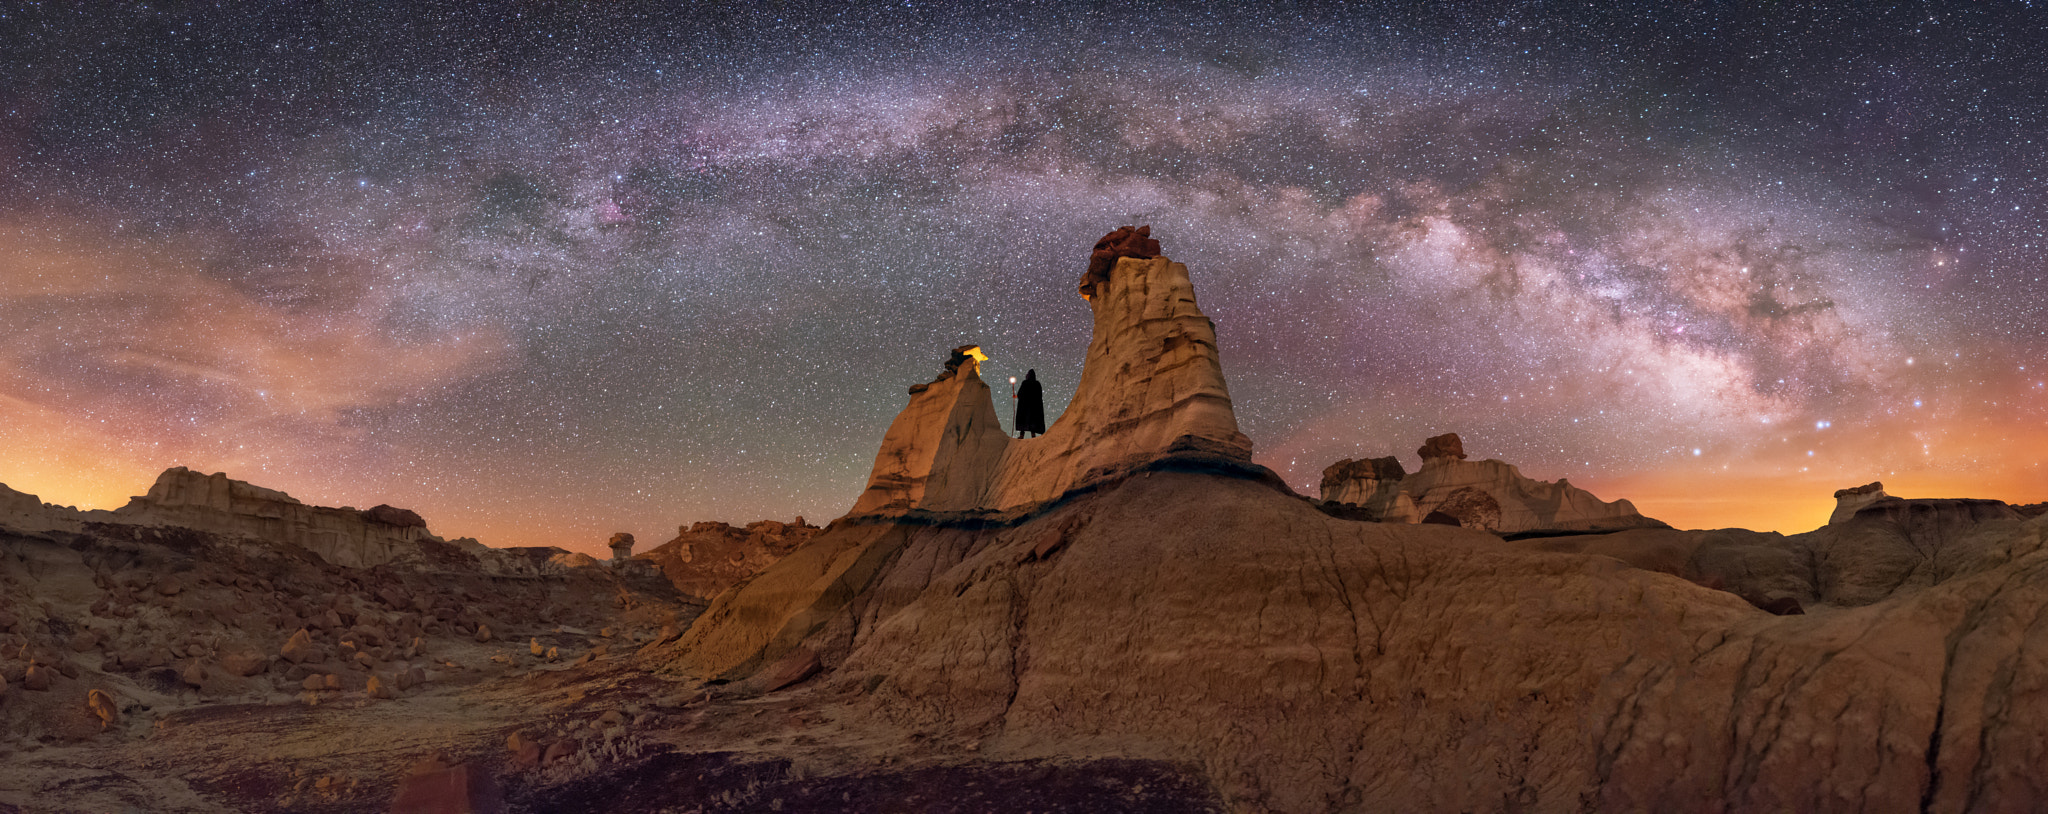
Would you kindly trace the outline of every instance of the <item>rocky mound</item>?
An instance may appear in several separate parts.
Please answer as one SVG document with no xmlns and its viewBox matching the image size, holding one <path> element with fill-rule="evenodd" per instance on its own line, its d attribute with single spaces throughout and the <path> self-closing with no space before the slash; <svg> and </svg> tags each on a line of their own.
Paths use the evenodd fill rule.
<svg viewBox="0 0 2048 814">
<path fill-rule="evenodd" d="M 181 710 L 240 704 L 355 704 L 456 688 L 550 664 L 603 658 L 618 641 L 623 656 L 696 612 L 653 567 L 611 568 L 559 548 L 495 549 L 433 537 L 417 514 L 384 506 L 367 512 L 303 505 L 283 493 L 173 468 L 143 497 L 116 512 L 75 512 L 4 489 L 10 519 L 31 518 L 31 529 L 0 525 L 0 687 L 0 750 L 142 735 L 156 722 Z"/>
<path fill-rule="evenodd" d="M 677 536 L 658 547 L 634 557 L 653 564 L 685 595 L 705 601 L 779 560 L 822 531 L 799 517 L 792 523 L 761 520 L 741 528 L 722 522 L 710 521 L 679 528 Z"/>
<path fill-rule="evenodd" d="M 1467 461 L 1460 437 L 1453 433 L 1429 438 L 1417 452 L 1423 461 L 1422 470 L 1408 474 L 1395 457 L 1340 461 L 1324 470 L 1320 494 L 1326 503 L 1356 505 L 1383 522 L 1407 523 L 1432 522 L 1463 526 L 1512 536 L 1553 532 L 1607 531 L 1631 528 L 1669 528 L 1664 523 L 1642 516 L 1628 500 L 1604 501 L 1564 480 L 1552 482 L 1527 478 L 1516 467 L 1497 460 Z"/>
<path fill-rule="evenodd" d="M 2034 800 L 2048 788 L 2025 767 L 2044 759 L 2048 701 L 2024 688 L 2048 679 L 2048 637 L 2025 622 L 2048 603 L 2043 520 L 1977 522 L 1967 557 L 1858 606 L 1800 616 L 1773 616 L 1731 594 L 1603 557 L 1557 553 L 1457 527 L 1360 523 L 1330 518 L 1262 483 L 1199 473 L 1152 472 L 1005 529 L 890 525 L 837 527 L 731 594 L 663 657 L 667 668 L 693 677 L 755 681 L 793 663 L 819 672 L 816 694 L 859 697 L 857 718 L 928 735 L 933 750 L 973 750 L 988 760 L 1111 755 L 1200 765 L 1235 810 L 1324 811 L 1371 805 L 1406 810 L 1677 809 L 1712 799 L 1732 808 L 1854 809 L 1903 801 Z M 1834 580 L 1860 591 L 1876 574 L 1845 564 Z M 1871 529 L 1838 545 L 1870 543 Z"/>
</svg>

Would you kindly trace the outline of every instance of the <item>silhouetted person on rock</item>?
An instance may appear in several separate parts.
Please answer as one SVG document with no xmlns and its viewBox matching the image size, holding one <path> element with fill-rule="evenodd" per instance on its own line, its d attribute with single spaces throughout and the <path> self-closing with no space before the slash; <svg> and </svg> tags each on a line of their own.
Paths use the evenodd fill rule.
<svg viewBox="0 0 2048 814">
<path fill-rule="evenodd" d="M 1035 369 L 1028 370 L 1024 380 L 1013 395 L 1016 400 L 1014 422 L 1019 438 L 1025 438 L 1027 433 L 1034 435 L 1043 435 L 1045 426 L 1042 386 L 1035 378 Z"/>
</svg>

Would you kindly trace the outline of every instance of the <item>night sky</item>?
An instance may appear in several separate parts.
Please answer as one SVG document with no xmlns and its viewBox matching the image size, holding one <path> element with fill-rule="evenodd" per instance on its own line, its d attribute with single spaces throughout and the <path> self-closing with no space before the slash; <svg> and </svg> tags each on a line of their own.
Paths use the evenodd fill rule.
<svg viewBox="0 0 2048 814">
<path fill-rule="evenodd" d="M 1092 242 L 1119 224 L 1151 224 L 1217 324 L 1226 378 L 1257 459 L 1312 495 L 1323 467 L 1341 458 L 1399 454 L 1412 470 L 1423 437 L 1456 430 L 1474 458 L 1497 457 L 1683 526 L 1805 530 L 1824 523 L 1834 489 L 1882 479 L 1892 494 L 2048 501 L 2048 180 L 2048 13 L 2020 1 L 1816 9 L 1793 3 L 1366 4 L 1239 9 L 910 2 L 845 9 L 827 3 L 376 5 L 7 3 L 0 21 L 0 482 L 58 503 L 113 509 L 171 465 L 223 472 L 324 505 L 413 507 L 442 535 L 598 551 L 611 531 L 633 531 L 647 548 L 695 520 L 833 519 L 854 503 L 887 423 L 957 344 L 981 343 L 991 383 L 1036 367 L 1055 416 L 1078 379 L 1090 319 L 1074 288 Z"/>
</svg>

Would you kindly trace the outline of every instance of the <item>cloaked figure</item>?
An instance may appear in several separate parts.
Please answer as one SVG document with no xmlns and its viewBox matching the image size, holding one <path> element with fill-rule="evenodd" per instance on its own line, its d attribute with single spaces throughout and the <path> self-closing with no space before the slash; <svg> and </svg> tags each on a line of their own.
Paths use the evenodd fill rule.
<svg viewBox="0 0 2048 814">
<path fill-rule="evenodd" d="M 1014 423 L 1019 438 L 1025 438 L 1027 433 L 1034 435 L 1042 435 L 1045 430 L 1045 423 L 1042 386 L 1035 376 L 1035 369 L 1028 371 L 1023 381 L 1012 395 L 1016 401 Z"/>
</svg>

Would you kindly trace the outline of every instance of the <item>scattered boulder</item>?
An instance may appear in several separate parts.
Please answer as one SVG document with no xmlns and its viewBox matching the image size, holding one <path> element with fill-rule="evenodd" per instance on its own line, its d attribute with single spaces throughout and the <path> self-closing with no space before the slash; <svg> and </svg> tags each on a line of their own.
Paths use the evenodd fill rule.
<svg viewBox="0 0 2048 814">
<path fill-rule="evenodd" d="M 318 650 L 313 643 L 308 629 L 302 627 L 296 631 L 280 649 L 280 657 L 295 663 L 301 663 L 320 660 Z"/>
<path fill-rule="evenodd" d="M 89 711 L 101 721 L 101 727 L 103 731 L 118 723 L 120 715 L 119 705 L 109 693 L 99 688 L 89 690 L 86 700 L 86 705 Z"/>
<path fill-rule="evenodd" d="M 478 643 L 488 643 L 492 638 L 492 633 L 488 625 L 479 623 L 473 638 Z"/>
<path fill-rule="evenodd" d="M 367 680 L 365 692 L 369 697 L 379 699 L 390 699 L 396 697 L 388 682 L 378 675 L 372 674 Z"/>
<path fill-rule="evenodd" d="M 542 746 L 521 732 L 515 732 L 508 736 L 506 744 L 511 756 L 511 767 L 515 770 L 530 770 L 540 766 L 545 751 Z"/>
<path fill-rule="evenodd" d="M 42 692 L 50 690 L 53 679 L 52 675 L 53 671 L 50 667 L 43 665 L 36 661 L 31 660 L 26 669 L 23 680 L 23 686 L 25 690 Z"/>
</svg>

